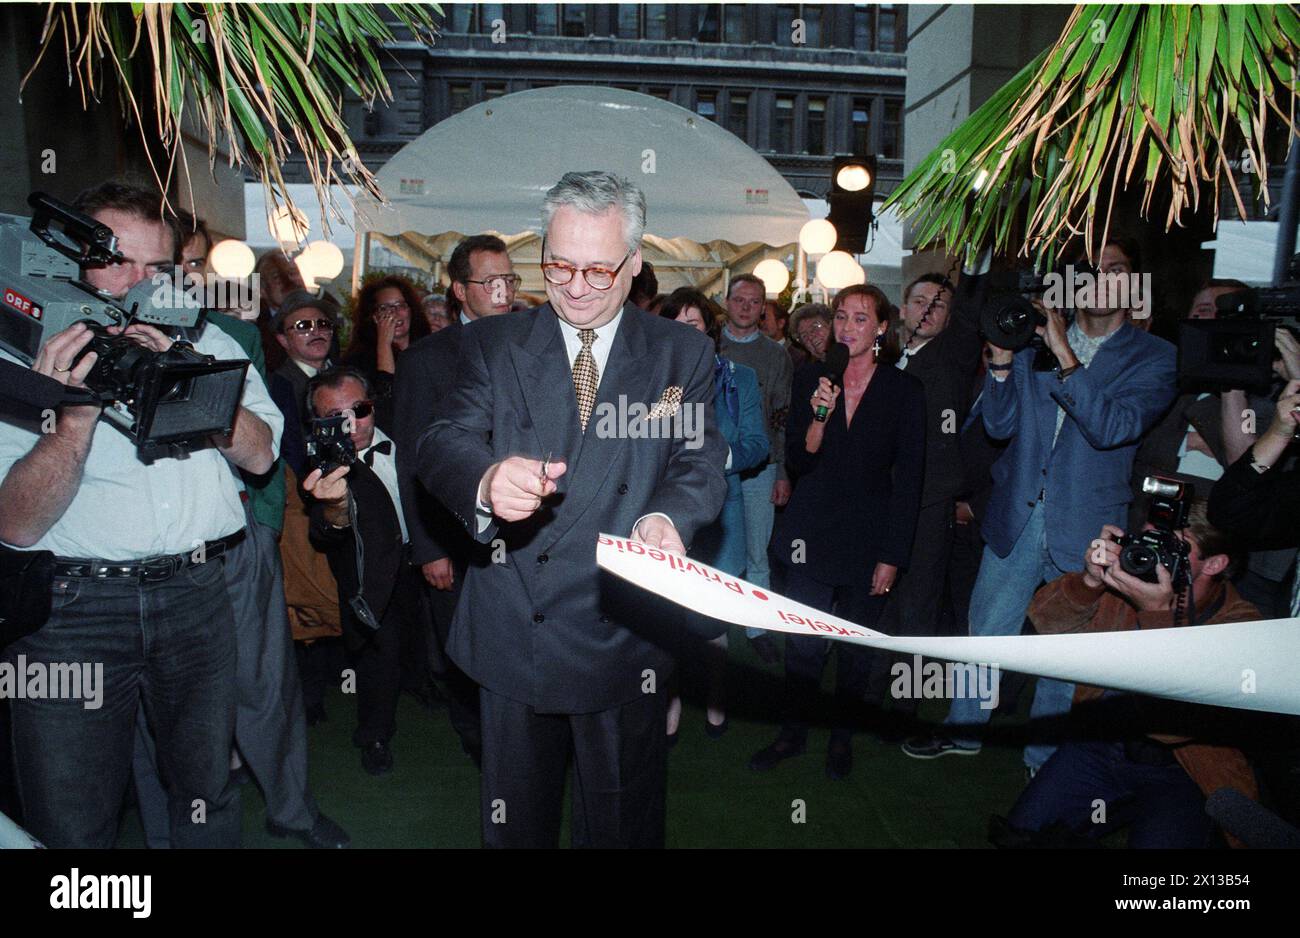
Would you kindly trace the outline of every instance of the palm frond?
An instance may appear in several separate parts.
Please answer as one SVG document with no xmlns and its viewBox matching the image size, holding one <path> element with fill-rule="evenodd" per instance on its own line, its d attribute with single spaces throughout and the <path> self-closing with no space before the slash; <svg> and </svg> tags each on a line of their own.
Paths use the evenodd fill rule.
<svg viewBox="0 0 1300 938">
<path fill-rule="evenodd" d="M 1232 168 L 1242 155 L 1263 180 L 1268 176 L 1265 129 L 1272 119 L 1296 136 L 1297 63 L 1300 58 L 1300 18 L 1292 5 L 1077 5 L 1056 43 L 1032 61 L 961 124 L 908 175 L 886 203 L 914 222 L 920 248 L 942 243 L 973 255 L 987 245 L 1002 255 L 1015 253 L 1049 265 L 1065 240 L 1080 235 L 1093 258 L 1104 242 L 1117 193 L 1141 176 L 1143 217 L 1148 217 L 1156 194 L 1168 195 L 1166 231 L 1208 200 L 1217 225 L 1220 184 L 1226 182 L 1241 218 L 1247 214 Z M 1267 204 L 1267 186 L 1259 185 L 1257 195 Z"/>
<path fill-rule="evenodd" d="M 115 85 L 126 119 L 140 134 L 158 186 L 167 194 L 177 166 L 188 179 L 182 133 L 191 120 L 208 140 L 209 167 L 214 166 L 219 145 L 226 148 L 230 165 L 247 166 L 267 190 L 269 206 L 293 205 L 280 168 L 295 150 L 302 155 L 328 224 L 332 184 L 353 184 L 378 197 L 374 176 L 360 161 L 342 113 L 343 92 L 350 91 L 369 105 L 393 98 L 377 52 L 396 36 L 376 5 L 364 4 L 270 3 L 84 3 L 50 2 L 34 64 L 23 79 L 24 87 L 52 49 L 62 46 L 70 83 L 76 83 L 84 108 L 100 100 L 108 84 Z M 396 3 L 385 6 L 418 41 L 433 41 L 435 4 Z"/>
</svg>

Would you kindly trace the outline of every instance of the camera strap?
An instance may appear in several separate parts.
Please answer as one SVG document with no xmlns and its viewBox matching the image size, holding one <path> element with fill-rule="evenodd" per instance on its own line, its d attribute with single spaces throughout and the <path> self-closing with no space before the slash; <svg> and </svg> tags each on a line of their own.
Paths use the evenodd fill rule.
<svg viewBox="0 0 1300 938">
<path fill-rule="evenodd" d="M 367 627 L 377 631 L 381 625 L 363 595 L 365 576 L 365 558 L 364 545 L 358 525 L 358 506 L 350 485 L 347 493 L 348 507 L 354 545 L 354 553 L 357 576 L 357 590 L 354 596 L 349 598 L 349 605 L 358 620 Z"/>
</svg>

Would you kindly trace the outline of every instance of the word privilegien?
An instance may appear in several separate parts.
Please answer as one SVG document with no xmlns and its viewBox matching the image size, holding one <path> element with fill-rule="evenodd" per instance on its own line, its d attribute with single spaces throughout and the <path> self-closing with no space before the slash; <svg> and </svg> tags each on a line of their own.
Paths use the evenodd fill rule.
<svg viewBox="0 0 1300 938">
<path fill-rule="evenodd" d="M 986 710 L 996 709 L 999 703 L 1000 685 L 1000 671 L 997 665 L 930 661 L 923 664 L 921 655 L 913 655 L 911 663 L 899 661 L 891 666 L 890 673 L 894 680 L 889 690 L 893 699 L 978 699 L 980 708 Z"/>
<path fill-rule="evenodd" d="M 1135 318 L 1146 318 L 1150 315 L 1151 275 L 1143 273 L 1097 273 L 1087 270 L 1076 271 L 1073 265 L 1067 265 L 1064 272 L 1049 272 L 1042 277 L 1046 289 L 1042 298 L 1046 305 L 1059 309 L 1076 308 L 1095 309 L 1132 310 Z"/>
<path fill-rule="evenodd" d="M 103 663 L 51 662 L 28 662 L 25 655 L 19 654 L 14 662 L 0 662 L 0 699 L 82 699 L 84 709 L 97 710 L 103 705 Z"/>
<path fill-rule="evenodd" d="M 651 406 L 639 401 L 629 402 L 626 395 L 619 395 L 617 403 L 603 402 L 595 407 L 591 418 L 595 421 L 595 434 L 602 439 L 684 439 L 686 450 L 698 449 L 703 446 L 705 425 L 705 405 L 697 402 L 673 405 L 666 413 L 658 413 L 664 409 L 660 403 Z"/>
</svg>

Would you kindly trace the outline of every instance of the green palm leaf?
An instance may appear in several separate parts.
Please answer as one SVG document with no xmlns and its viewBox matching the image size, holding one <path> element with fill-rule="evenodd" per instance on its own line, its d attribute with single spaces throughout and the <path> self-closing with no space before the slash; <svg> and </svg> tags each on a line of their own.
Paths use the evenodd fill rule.
<svg viewBox="0 0 1300 938">
<path fill-rule="evenodd" d="M 1090 252 L 1099 251 L 1118 192 L 1140 179 L 1143 216 L 1149 213 L 1156 191 L 1170 194 L 1166 227 L 1183 223 L 1205 195 L 1217 216 L 1220 185 L 1226 183 L 1243 218 L 1246 210 L 1233 175 L 1233 164 L 1244 152 L 1261 177 L 1266 179 L 1265 127 L 1273 119 L 1296 136 L 1297 63 L 1300 59 L 1300 18 L 1292 5 L 1077 5 L 1057 40 L 961 124 L 896 189 L 886 204 L 917 220 L 918 248 L 943 243 L 972 253 L 990 245 L 1000 254 L 1018 253 L 1040 263 L 1056 254 L 1064 240 L 1081 233 Z M 1267 203 L 1267 187 L 1260 185 L 1256 194 Z"/>
</svg>

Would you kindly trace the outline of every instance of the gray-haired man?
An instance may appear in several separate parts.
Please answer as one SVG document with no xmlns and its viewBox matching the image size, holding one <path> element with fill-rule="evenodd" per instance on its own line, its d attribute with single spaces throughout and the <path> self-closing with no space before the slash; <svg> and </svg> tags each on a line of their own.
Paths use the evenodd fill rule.
<svg viewBox="0 0 1300 938">
<path fill-rule="evenodd" d="M 452 627 L 448 654 L 482 689 L 482 832 L 487 846 L 557 846 L 568 759 L 574 760 L 573 841 L 576 846 L 657 846 L 663 844 L 666 779 L 665 692 L 672 661 L 666 647 L 677 619 L 653 607 L 645 595 L 601 573 L 594 562 L 598 532 L 632 536 L 653 546 L 678 551 L 719 514 L 725 495 L 726 448 L 712 419 L 714 348 L 703 335 L 627 304 L 632 279 L 640 269 L 645 198 L 635 186 L 607 172 L 568 173 L 545 196 L 543 268 L 549 302 L 530 313 L 511 313 L 476 320 L 464 327 L 456 383 L 418 447 L 420 479 L 479 541 L 504 545 L 504 562 L 469 568 Z M 665 434 L 650 440 L 611 430 L 600 415 L 630 402 L 650 406 L 677 396 L 704 421 L 702 441 Z"/>
</svg>

